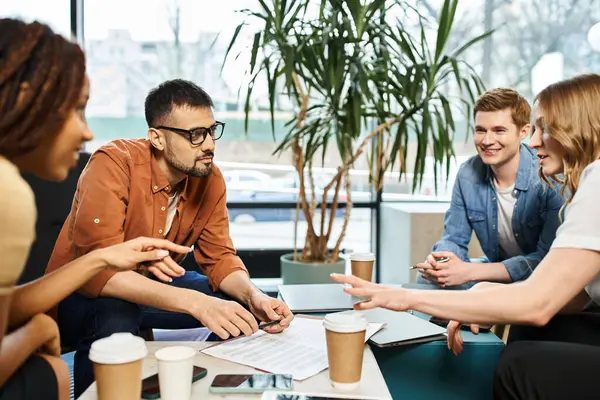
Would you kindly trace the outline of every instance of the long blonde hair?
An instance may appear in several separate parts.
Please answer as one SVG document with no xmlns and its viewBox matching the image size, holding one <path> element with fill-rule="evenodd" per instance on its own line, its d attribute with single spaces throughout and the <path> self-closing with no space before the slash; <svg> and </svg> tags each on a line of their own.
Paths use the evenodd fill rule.
<svg viewBox="0 0 600 400">
<path fill-rule="evenodd" d="M 557 141 L 564 149 L 563 163 L 564 169 L 562 179 L 555 175 L 547 176 L 543 175 L 540 168 L 541 179 L 550 184 L 549 178 L 562 184 L 561 195 L 566 199 L 565 206 L 570 203 L 577 190 L 582 172 L 590 164 L 600 158 L 600 74 L 584 74 L 552 84 L 541 91 L 536 97 L 535 101 L 543 112 L 544 132 Z"/>
</svg>

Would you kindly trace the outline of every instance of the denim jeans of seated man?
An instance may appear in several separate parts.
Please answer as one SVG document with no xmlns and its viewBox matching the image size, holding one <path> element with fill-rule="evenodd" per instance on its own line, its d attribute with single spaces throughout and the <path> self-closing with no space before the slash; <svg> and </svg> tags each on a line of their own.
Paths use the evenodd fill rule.
<svg viewBox="0 0 600 400">
<path fill-rule="evenodd" d="M 141 330 L 154 328 L 159 329 L 184 329 L 197 328 L 203 326 L 197 319 L 188 314 L 161 310 L 151 307 L 138 305 L 127 301 L 113 298 L 88 298 L 75 292 L 60 303 L 58 312 L 61 337 L 63 345 L 75 346 L 76 351 L 74 369 L 75 398 L 81 395 L 94 381 L 93 366 L 88 357 L 91 344 L 96 340 L 109 336 L 114 333 L 123 332 L 128 332 L 139 335 Z M 213 292 L 206 277 L 196 272 L 187 271 L 184 276 L 175 278 L 169 285 L 198 291 L 213 296 L 230 300 L 224 294 Z M 211 334 L 207 340 L 220 340 L 218 336 Z"/>
</svg>

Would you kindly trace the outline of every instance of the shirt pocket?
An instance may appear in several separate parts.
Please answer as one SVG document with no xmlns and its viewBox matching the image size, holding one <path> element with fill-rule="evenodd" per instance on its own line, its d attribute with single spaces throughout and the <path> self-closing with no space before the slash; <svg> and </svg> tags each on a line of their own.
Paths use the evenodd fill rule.
<svg viewBox="0 0 600 400">
<path fill-rule="evenodd" d="M 467 209 L 467 217 L 470 223 L 476 223 L 485 222 L 486 218 L 486 214 L 484 212 L 472 210 Z"/>
</svg>

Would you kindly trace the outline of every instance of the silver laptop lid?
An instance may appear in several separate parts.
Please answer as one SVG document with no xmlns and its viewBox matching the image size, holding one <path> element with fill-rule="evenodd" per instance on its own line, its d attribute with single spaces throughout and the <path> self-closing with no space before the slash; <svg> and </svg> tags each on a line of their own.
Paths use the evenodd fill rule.
<svg viewBox="0 0 600 400">
<path fill-rule="evenodd" d="M 344 286 L 340 284 L 302 284 L 300 285 L 282 285 L 278 286 L 279 294 L 284 302 L 287 304 L 291 311 L 295 313 L 304 312 L 331 312 L 349 310 L 353 308 L 354 303 L 361 300 L 359 298 L 351 296 L 343 291 Z"/>
</svg>

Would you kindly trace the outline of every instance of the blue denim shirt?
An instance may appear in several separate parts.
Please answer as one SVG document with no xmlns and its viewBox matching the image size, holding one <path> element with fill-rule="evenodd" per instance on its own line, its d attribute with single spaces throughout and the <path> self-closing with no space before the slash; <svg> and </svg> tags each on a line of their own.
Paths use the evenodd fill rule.
<svg viewBox="0 0 600 400">
<path fill-rule="evenodd" d="M 538 164 L 537 155 L 525 145 L 521 143 L 519 167 L 513 193 L 517 200 L 512 218 L 512 227 L 515 238 L 524 255 L 501 260 L 498 239 L 498 211 L 497 196 L 492 181 L 493 177 L 491 168 L 483 163 L 479 156 L 472 157 L 459 168 L 453 190 L 451 204 L 445 216 L 443 237 L 433 247 L 433 251 L 451 251 L 463 260 L 469 263 L 468 246 L 474 231 L 489 262 L 503 262 L 513 282 L 526 279 L 532 272 L 549 250 L 554 239 L 559 223 L 559 211 L 564 201 L 557 190 L 543 183 L 538 175 Z M 477 282 L 470 282 L 464 286 L 470 287 Z"/>
</svg>

